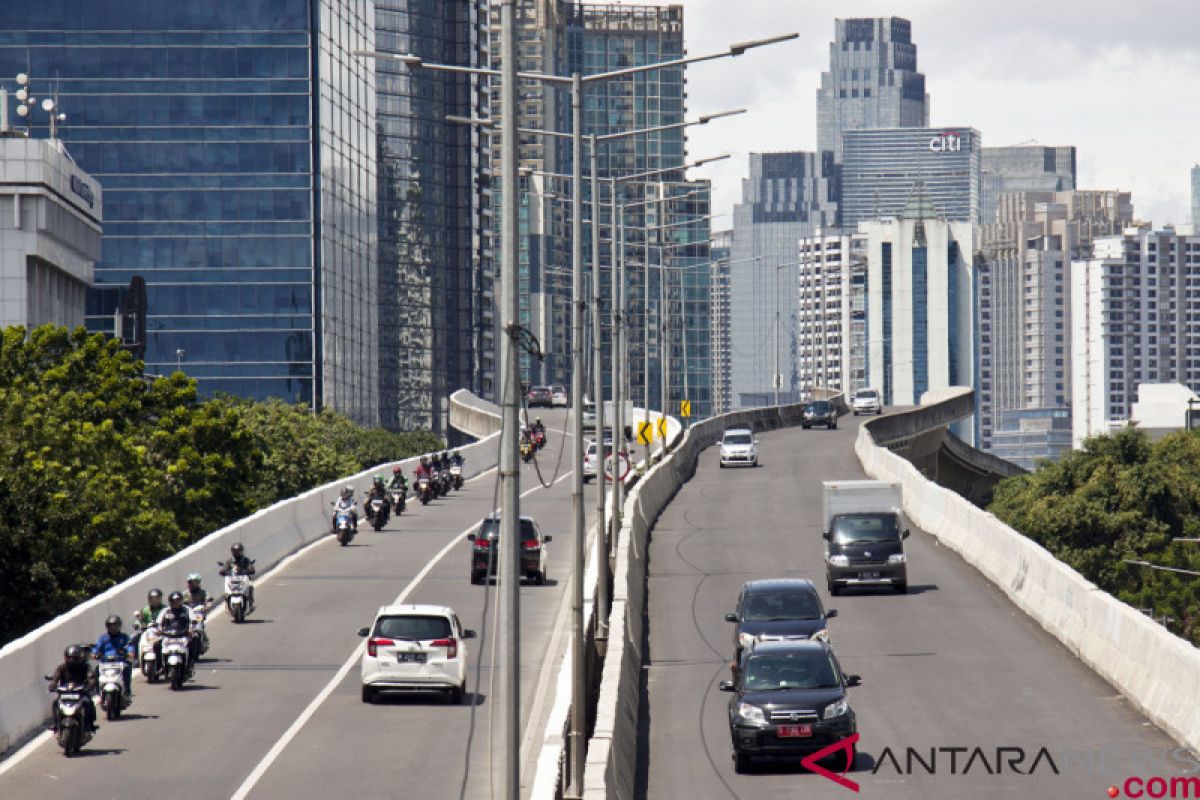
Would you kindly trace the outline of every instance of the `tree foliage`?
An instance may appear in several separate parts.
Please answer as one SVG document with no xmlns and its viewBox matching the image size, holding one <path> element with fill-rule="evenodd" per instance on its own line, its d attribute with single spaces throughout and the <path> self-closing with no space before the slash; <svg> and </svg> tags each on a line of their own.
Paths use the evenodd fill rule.
<svg viewBox="0 0 1200 800">
<path fill-rule="evenodd" d="M 1200 538 L 1200 432 L 1178 432 L 1152 444 L 1143 432 L 1130 428 L 1113 435 L 1087 439 L 1083 448 L 1054 463 L 1045 463 L 1032 473 L 1007 479 L 998 485 L 990 509 L 997 517 L 1035 541 L 1103 589 L 1137 608 L 1151 610 L 1156 617 L 1168 617 L 1167 626 L 1196 643 L 1200 643 L 1200 578 L 1129 564 L 1125 560 L 1147 561 L 1152 564 L 1200 571 L 1200 543 L 1172 542 L 1175 538 Z"/>
<path fill-rule="evenodd" d="M 360 428 L 342 415 L 274 401 L 258 403 L 226 397 L 201 401 L 193 381 L 180 373 L 147 382 L 141 367 L 114 339 L 45 325 L 26 334 L 24 328 L 7 328 L 0 336 L 0 642 L 6 642 L 254 510 L 373 465 L 441 447 L 441 440 L 427 432 L 397 434 Z"/>
</svg>

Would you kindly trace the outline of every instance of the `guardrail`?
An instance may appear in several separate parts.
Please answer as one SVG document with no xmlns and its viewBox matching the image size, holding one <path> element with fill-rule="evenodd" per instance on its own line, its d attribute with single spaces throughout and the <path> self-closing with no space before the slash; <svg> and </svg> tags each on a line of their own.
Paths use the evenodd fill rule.
<svg viewBox="0 0 1200 800">
<path fill-rule="evenodd" d="M 1195 751 L 1200 745 L 1200 650 L 1088 581 L 1036 543 L 948 489 L 928 481 L 912 464 L 876 443 L 876 426 L 896 426 L 897 421 L 885 418 L 863 424 L 854 446 L 865 471 L 872 477 L 902 483 L 904 511 L 913 522 L 953 550 L 1002 590 L 1014 603 L 1115 688 L 1165 732 Z M 909 413 L 936 413 L 936 407 L 925 407 Z"/>
<path fill-rule="evenodd" d="M 383 465 L 331 482 L 290 500 L 284 500 L 213 533 L 157 565 L 108 590 L 0 649 L 0 755 L 43 729 L 48 718 L 48 700 L 43 675 L 61 662 L 63 649 L 68 644 L 95 640 L 104 629 L 103 620 L 112 613 L 128 617 L 131 611 L 143 608 L 148 590 L 157 587 L 168 591 L 184 587 L 186 574 L 199 571 L 216 600 L 222 600 L 223 582 L 217 574 L 216 562 L 227 558 L 232 542 L 243 542 L 248 556 L 255 558 L 260 576 L 278 564 L 281 560 L 329 534 L 329 505 L 344 484 L 358 485 L 380 471 L 387 471 L 398 463 L 406 472 L 416 468 L 417 457 Z M 496 434 L 460 449 L 465 457 L 464 472 L 468 478 L 495 467 L 497 460 Z M 477 422 L 487 410 L 478 411 Z"/>
<path fill-rule="evenodd" d="M 748 427 L 756 432 L 799 425 L 804 403 L 734 412 L 702 421 L 688 429 L 666 457 L 653 466 L 630 491 L 623 507 L 622 525 L 615 546 L 616 553 L 607 647 L 600 679 L 593 735 L 589 738 L 582 796 L 588 798 L 634 798 L 636 790 L 637 732 L 640 713 L 640 689 L 646 601 L 646 565 L 648 534 L 659 514 L 683 484 L 693 476 L 701 452 L 719 440 L 725 428 Z M 841 416 L 849 412 L 843 396 L 833 398 Z M 534 798 L 549 797 L 535 790 Z"/>
</svg>

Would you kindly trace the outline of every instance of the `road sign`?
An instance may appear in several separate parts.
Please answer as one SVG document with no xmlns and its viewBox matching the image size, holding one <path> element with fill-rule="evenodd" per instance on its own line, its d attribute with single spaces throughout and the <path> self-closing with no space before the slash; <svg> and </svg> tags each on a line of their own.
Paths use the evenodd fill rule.
<svg viewBox="0 0 1200 800">
<path fill-rule="evenodd" d="M 658 436 L 665 441 L 667 438 L 667 417 L 660 417 L 657 421 L 657 428 Z"/>
<path fill-rule="evenodd" d="M 691 417 L 691 404 L 690 400 L 682 400 L 680 408 L 680 416 L 686 418 Z"/>
<path fill-rule="evenodd" d="M 613 473 L 615 468 L 619 480 L 624 480 L 628 474 L 630 468 L 630 464 L 628 459 L 624 453 L 619 453 L 615 455 L 610 455 L 606 458 L 604 470 L 607 482 L 611 483 L 613 480 Z"/>
<path fill-rule="evenodd" d="M 654 433 L 653 424 L 647 421 L 638 423 L 638 441 L 642 444 L 648 446 L 654 437 Z"/>
</svg>

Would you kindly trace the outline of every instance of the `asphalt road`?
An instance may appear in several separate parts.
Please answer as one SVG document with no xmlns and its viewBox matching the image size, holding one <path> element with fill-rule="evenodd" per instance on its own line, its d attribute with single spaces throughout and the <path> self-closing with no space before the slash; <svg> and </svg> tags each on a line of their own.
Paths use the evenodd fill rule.
<svg viewBox="0 0 1200 800">
<path fill-rule="evenodd" d="M 704 452 L 697 472 L 664 512 L 653 531 L 649 559 L 649 626 L 645 665 L 648 720 L 641 735 L 641 785 L 648 798 L 849 798 L 852 792 L 795 763 L 769 763 L 744 776 L 733 772 L 727 718 L 728 695 L 717 690 L 732 656 L 732 626 L 723 620 L 744 581 L 769 577 L 807 577 L 816 582 L 827 605 L 840 611 L 830 625 L 832 643 L 845 671 L 862 675 L 863 685 L 850 691 L 861 737 L 855 768 L 846 777 L 859 784 L 862 796 L 897 798 L 1105 798 L 1114 784 L 1123 798 L 1128 777 L 1178 776 L 1182 768 L 1200 776 L 1195 760 L 1173 750 L 1178 746 L 952 552 L 916 528 L 907 544 L 910 593 L 902 596 L 887 590 L 853 590 L 831 599 L 825 591 L 821 529 L 821 480 L 865 478 L 852 449 L 859 421 L 851 415 L 835 431 L 790 429 L 761 435 L 759 469 L 719 470 L 717 448 Z M 931 748 L 968 748 L 962 753 L 939 749 L 931 771 L 909 760 L 908 747 L 929 762 Z M 997 754 L 998 747 L 1023 747 L 1022 775 L 1012 770 L 1014 751 Z M 1033 765 L 1043 747 L 1059 773 L 1043 758 Z M 985 759 L 966 764 L 977 747 Z"/>
<path fill-rule="evenodd" d="M 257 609 L 245 625 L 233 626 L 223 614 L 210 624 L 211 649 L 185 690 L 174 694 L 166 686 L 135 683 L 135 702 L 121 721 L 106 723 L 81 757 L 67 760 L 51 741 L 43 742 L 11 766 L 0 764 L 0 798 L 56 798 L 75 796 L 98 800 L 138 797 L 204 798 L 391 797 L 411 793 L 426 797 L 489 797 L 491 774 L 500 774 L 501 746 L 492 754 L 493 677 L 491 651 L 498 587 L 470 586 L 468 574 L 469 544 L 461 537 L 496 505 L 494 470 L 426 507 L 411 501 L 406 512 L 377 534 L 364 521 L 352 545 L 342 549 L 328 537 L 258 584 Z M 449 604 L 480 637 L 469 642 L 468 702 L 451 708 L 437 695 L 388 698 L 375 706 L 361 703 L 358 658 L 340 680 L 335 680 L 362 642 L 355 631 L 370 624 L 377 609 L 411 588 L 404 602 Z M 557 484 L 540 489 L 532 464 L 522 467 L 522 514 L 532 515 L 554 540 L 549 547 L 548 585 L 521 588 L 523 731 L 542 688 L 552 690 L 552 682 L 540 681 L 554 627 L 569 587 L 571 447 L 566 441 Z M 565 412 L 541 412 L 552 437 L 538 459 L 547 482 L 554 476 Z M 412 587 L 412 580 L 449 545 L 449 551 Z M 305 721 L 288 739 L 282 739 L 297 720 Z M 544 720 L 533 721 L 539 742 Z"/>
</svg>

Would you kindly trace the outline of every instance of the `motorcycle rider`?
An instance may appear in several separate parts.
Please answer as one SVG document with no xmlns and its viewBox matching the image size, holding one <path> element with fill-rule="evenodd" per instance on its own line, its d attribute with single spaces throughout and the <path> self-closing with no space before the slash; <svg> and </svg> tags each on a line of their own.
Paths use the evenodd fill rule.
<svg viewBox="0 0 1200 800">
<path fill-rule="evenodd" d="M 131 681 L 132 675 L 132 661 L 135 655 L 133 643 L 129 636 L 121 631 L 122 621 L 119 615 L 110 615 L 105 622 L 106 632 L 100 636 L 92 650 L 92 656 L 101 661 L 123 661 L 122 672 L 125 696 L 132 699 L 133 694 Z"/>
<path fill-rule="evenodd" d="M 331 525 L 332 529 L 336 529 L 336 519 L 338 513 L 344 511 L 350 514 L 353 531 L 357 532 L 358 513 L 357 508 L 357 503 L 353 496 L 353 487 L 349 486 L 345 486 L 342 490 L 337 501 L 334 504 L 334 512 Z"/>
<path fill-rule="evenodd" d="M 163 609 L 163 593 L 161 589 L 157 588 L 153 588 L 147 595 L 147 606 L 142 609 L 138 616 L 137 621 L 143 629 L 149 625 L 154 624 Z"/>
<path fill-rule="evenodd" d="M 194 661 L 191 651 L 191 611 L 184 605 L 182 592 L 174 591 L 168 596 L 168 605 L 161 613 L 158 620 L 159 625 L 164 637 L 189 637 L 189 653 L 188 672 L 191 673 Z"/>
<path fill-rule="evenodd" d="M 48 690 L 55 694 L 60 685 L 72 684 L 83 686 L 85 690 L 82 700 L 84 711 L 84 723 L 87 730 L 94 732 L 98 730 L 93 695 L 97 687 L 97 675 L 91 669 L 84 657 L 83 648 L 78 645 L 70 645 L 64 651 L 64 662 L 57 667 L 50 680 Z M 51 705 L 52 731 L 58 732 L 57 698 Z"/>
<path fill-rule="evenodd" d="M 399 490 L 407 493 L 408 487 L 408 483 L 403 473 L 403 468 L 398 465 L 393 468 L 393 476 L 387 487 L 390 490 Z"/>
<path fill-rule="evenodd" d="M 201 586 L 202 577 L 199 573 L 193 572 L 188 575 L 186 581 L 187 587 L 184 597 L 184 604 L 192 608 L 199 608 L 202 615 L 206 615 L 214 601 Z M 202 653 L 208 650 L 208 638 L 206 630 L 201 627 L 197 653 L 193 653 L 196 658 Z"/>
<path fill-rule="evenodd" d="M 253 577 L 256 571 L 253 563 L 244 553 L 244 545 L 239 542 L 231 545 L 231 558 L 226 561 L 219 571 L 219 575 L 223 577 L 229 575 L 235 566 L 241 574 Z M 248 590 L 249 610 L 253 610 L 255 605 L 254 600 L 254 588 L 252 583 Z M 352 491 L 350 487 L 346 487 L 343 491 L 343 495 Z"/>
<path fill-rule="evenodd" d="M 465 460 L 460 451 L 456 449 L 451 457 L 451 461 L 452 465 L 457 466 L 461 468 L 463 465 Z"/>
<path fill-rule="evenodd" d="M 545 431 L 545 427 L 540 417 L 537 417 L 533 424 L 533 430 L 535 437 L 535 443 L 541 442 L 539 446 L 544 446 L 546 440 Z"/>
<path fill-rule="evenodd" d="M 370 502 L 374 499 L 378 498 L 383 501 L 383 508 L 382 512 L 386 521 L 390 511 L 390 501 L 382 475 L 376 475 L 364 501 L 364 510 L 368 508 Z"/>
</svg>

